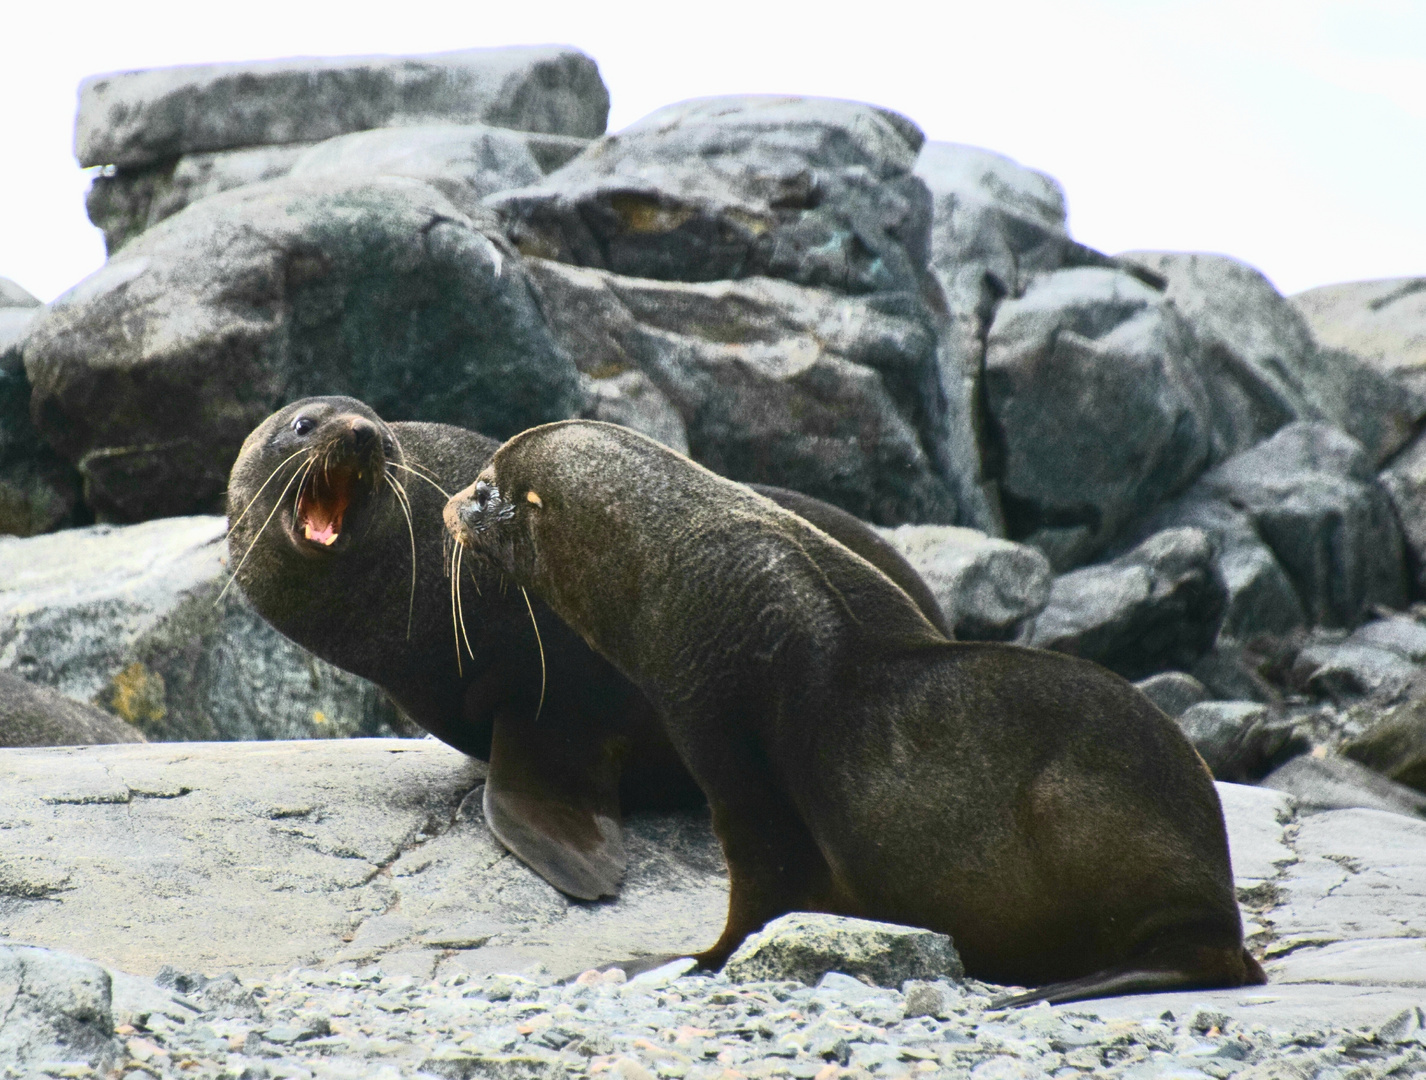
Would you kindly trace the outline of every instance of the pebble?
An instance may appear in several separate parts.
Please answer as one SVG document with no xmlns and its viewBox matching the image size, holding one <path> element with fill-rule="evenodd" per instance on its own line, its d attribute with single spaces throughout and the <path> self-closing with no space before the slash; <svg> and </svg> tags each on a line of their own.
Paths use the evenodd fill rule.
<svg viewBox="0 0 1426 1080">
<path fill-rule="evenodd" d="M 1086 1077 L 1161 1080 L 1291 1077 L 1331 1080 L 1426 1076 L 1426 1022 L 1412 1009 L 1374 1031 L 1238 1029 L 1226 1015 L 1205 1011 L 1142 1022 L 1098 1020 L 1090 1003 L 1056 1011 L 1045 1004 L 1013 1011 L 992 1007 L 1005 988 L 964 980 L 907 981 L 901 993 L 832 972 L 814 988 L 791 982 L 734 983 L 673 965 L 626 981 L 619 972 L 590 972 L 565 985 L 544 974 L 451 977 L 436 983 L 386 975 L 377 967 L 338 973 L 304 970 L 244 987 L 258 1007 L 231 1016 L 232 977 L 223 976 L 224 993 L 211 1003 L 201 990 L 188 996 L 207 1010 L 185 1022 L 141 1026 L 126 1036 L 127 1057 L 111 1075 L 130 1079 L 191 1077 L 219 1080 L 332 1080 L 424 1078 L 511 1080 L 860 1080 L 866 1078 L 1030 1080 Z"/>
</svg>

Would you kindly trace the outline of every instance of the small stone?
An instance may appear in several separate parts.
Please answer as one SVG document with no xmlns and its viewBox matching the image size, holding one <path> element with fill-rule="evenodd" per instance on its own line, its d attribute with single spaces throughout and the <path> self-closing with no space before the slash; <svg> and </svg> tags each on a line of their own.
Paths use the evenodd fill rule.
<svg viewBox="0 0 1426 1080">
<path fill-rule="evenodd" d="M 1179 671 L 1168 671 L 1150 677 L 1134 684 L 1137 688 L 1168 716 L 1175 719 L 1192 706 L 1204 701 L 1210 697 L 1209 691 L 1197 678 Z"/>
<path fill-rule="evenodd" d="M 925 1016 L 943 1019 L 948 1018 L 946 995 L 942 987 L 935 983 L 918 980 L 911 980 L 904 984 L 903 991 L 905 998 L 905 1018 L 910 1019 Z"/>
<path fill-rule="evenodd" d="M 812 913 L 790 913 L 767 924 L 762 931 L 749 936 L 728 961 L 722 972 L 733 983 L 792 978 L 810 985 L 830 971 L 865 976 L 876 985 L 898 986 L 909 978 L 962 977 L 964 969 L 949 937 L 932 931 L 879 922 Z"/>
</svg>

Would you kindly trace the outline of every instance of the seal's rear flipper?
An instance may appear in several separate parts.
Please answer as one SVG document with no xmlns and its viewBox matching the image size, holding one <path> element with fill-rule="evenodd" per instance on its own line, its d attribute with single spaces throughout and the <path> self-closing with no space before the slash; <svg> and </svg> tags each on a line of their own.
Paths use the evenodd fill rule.
<svg viewBox="0 0 1426 1080">
<path fill-rule="evenodd" d="M 491 831 L 508 849 L 559 890 L 578 899 L 593 900 L 616 894 L 627 864 L 620 829 L 617 773 L 610 769 L 565 768 L 557 750 L 559 731 L 501 718 L 496 720 L 482 808 Z"/>
<path fill-rule="evenodd" d="M 1030 991 L 992 1002 L 991 1008 L 1015 1008 L 1044 1001 L 1053 1005 L 1088 999 L 1137 994 L 1261 985 L 1267 983 L 1267 977 L 1257 960 L 1243 948 L 1235 958 L 1232 949 L 1193 949 L 1195 962 L 1176 968 L 1155 969 L 1144 966 L 1131 966 L 1103 971 L 1078 979 L 1045 985 Z"/>
</svg>

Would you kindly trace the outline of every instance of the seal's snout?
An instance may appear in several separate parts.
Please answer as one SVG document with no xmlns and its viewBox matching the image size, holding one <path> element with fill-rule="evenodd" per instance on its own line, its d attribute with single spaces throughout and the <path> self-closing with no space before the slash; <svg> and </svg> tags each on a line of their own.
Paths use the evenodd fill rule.
<svg viewBox="0 0 1426 1080">
<path fill-rule="evenodd" d="M 381 439 L 379 430 L 370 420 L 360 416 L 352 416 L 349 421 L 346 430 L 341 436 L 351 453 L 363 457 L 378 449 Z"/>
</svg>

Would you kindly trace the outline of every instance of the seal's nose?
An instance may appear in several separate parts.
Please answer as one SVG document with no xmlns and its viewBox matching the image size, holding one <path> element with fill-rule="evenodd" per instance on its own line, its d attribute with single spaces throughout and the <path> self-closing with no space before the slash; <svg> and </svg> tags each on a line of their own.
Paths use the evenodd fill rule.
<svg viewBox="0 0 1426 1080">
<path fill-rule="evenodd" d="M 374 423 L 364 417 L 358 416 L 352 416 L 348 422 L 348 429 L 344 436 L 345 440 L 352 451 L 356 454 L 364 454 L 370 452 L 380 440 L 380 434 Z"/>
</svg>

